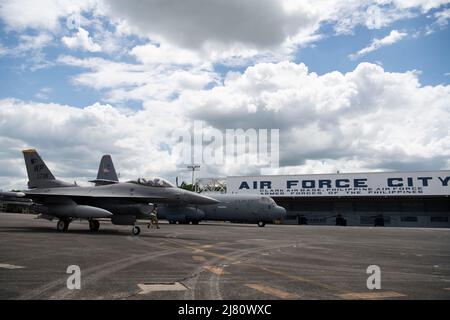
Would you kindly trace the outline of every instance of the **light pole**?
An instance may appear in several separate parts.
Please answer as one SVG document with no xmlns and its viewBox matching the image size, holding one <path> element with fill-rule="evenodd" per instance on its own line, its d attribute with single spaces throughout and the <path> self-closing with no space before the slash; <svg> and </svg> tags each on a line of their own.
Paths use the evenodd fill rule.
<svg viewBox="0 0 450 320">
<path fill-rule="evenodd" d="M 190 164 L 192 165 L 188 165 L 187 168 L 192 171 L 192 186 L 194 189 L 194 191 L 196 191 L 196 187 L 194 185 L 194 172 L 199 170 L 200 169 L 200 165 L 196 164 Z"/>
</svg>

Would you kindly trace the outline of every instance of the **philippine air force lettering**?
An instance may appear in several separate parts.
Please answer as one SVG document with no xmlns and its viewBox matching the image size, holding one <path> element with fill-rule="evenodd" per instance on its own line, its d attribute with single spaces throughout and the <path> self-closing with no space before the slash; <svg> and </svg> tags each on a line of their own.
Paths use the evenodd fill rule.
<svg viewBox="0 0 450 320">
<path fill-rule="evenodd" d="M 252 193 L 264 195 L 276 196 L 299 197 L 303 196 L 307 197 L 316 196 L 320 197 L 333 196 L 349 196 L 353 197 L 358 196 L 419 196 L 450 195 L 450 171 L 413 172 L 398 172 L 338 174 L 296 175 L 254 176 L 242 177 L 236 176 L 227 178 L 227 193 Z"/>
</svg>

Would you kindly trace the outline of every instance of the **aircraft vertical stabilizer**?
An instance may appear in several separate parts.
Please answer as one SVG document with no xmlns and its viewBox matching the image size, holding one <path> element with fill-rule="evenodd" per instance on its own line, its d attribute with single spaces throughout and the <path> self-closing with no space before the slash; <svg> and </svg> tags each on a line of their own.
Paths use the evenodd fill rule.
<svg viewBox="0 0 450 320">
<path fill-rule="evenodd" d="M 40 188 L 67 187 L 76 186 L 76 184 L 67 183 L 56 179 L 38 153 L 35 149 L 27 149 L 22 151 L 23 153 L 28 176 L 28 185 L 29 189 Z"/>
<path fill-rule="evenodd" d="M 23 153 L 27 171 L 29 181 L 27 186 L 30 188 L 36 188 L 41 186 L 41 181 L 55 180 L 54 176 L 49 169 L 38 153 L 35 149 L 28 149 L 23 151 Z"/>
<path fill-rule="evenodd" d="M 103 155 L 103 156 L 100 163 L 98 172 L 97 177 L 95 180 L 89 181 L 95 183 L 96 186 L 102 185 L 113 184 L 117 183 L 119 180 L 112 159 L 110 155 Z"/>
</svg>

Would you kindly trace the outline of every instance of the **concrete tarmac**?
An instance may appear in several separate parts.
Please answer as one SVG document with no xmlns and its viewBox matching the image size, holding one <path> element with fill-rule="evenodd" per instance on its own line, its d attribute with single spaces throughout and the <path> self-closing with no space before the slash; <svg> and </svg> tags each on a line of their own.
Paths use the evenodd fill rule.
<svg viewBox="0 0 450 320">
<path fill-rule="evenodd" d="M 450 299 L 450 229 L 435 229 L 270 225 L 260 228 L 255 225 L 220 223 L 201 223 L 197 225 L 172 225 L 161 222 L 161 230 L 148 229 L 142 224 L 140 236 L 132 236 L 130 226 L 116 226 L 102 220 L 99 232 L 89 232 L 87 222 L 73 221 L 67 232 L 57 232 L 56 219 L 52 222 L 27 215 L 0 213 L 0 299 L 302 299 Z M 81 271 L 81 290 L 68 290 L 67 285 L 68 275 L 67 268 L 71 265 L 79 266 Z M 371 290 L 367 289 L 367 268 L 373 264 L 380 268 L 380 289 Z"/>
</svg>

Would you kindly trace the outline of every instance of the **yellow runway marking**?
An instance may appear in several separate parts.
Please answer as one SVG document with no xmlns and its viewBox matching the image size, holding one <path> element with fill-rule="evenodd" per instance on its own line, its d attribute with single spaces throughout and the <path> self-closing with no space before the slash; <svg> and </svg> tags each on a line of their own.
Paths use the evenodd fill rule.
<svg viewBox="0 0 450 320">
<path fill-rule="evenodd" d="M 373 300 L 389 298 L 394 298 L 405 297 L 405 295 L 397 292 L 391 291 L 387 291 L 383 292 L 353 292 L 342 294 L 337 294 L 337 296 L 343 299 L 352 300 L 360 299 L 367 300 Z"/>
<path fill-rule="evenodd" d="M 205 269 L 215 274 L 220 275 L 228 274 L 230 273 L 224 270 L 224 269 L 220 267 L 208 266 L 204 266 Z"/>
<path fill-rule="evenodd" d="M 206 261 L 206 258 L 202 256 L 192 256 L 193 260 L 195 261 L 202 262 Z"/>
<path fill-rule="evenodd" d="M 251 283 L 249 284 L 245 284 L 245 286 L 272 296 L 283 299 L 297 299 L 300 297 L 296 294 L 292 293 L 281 290 L 268 286 L 260 284 L 255 283 Z"/>
</svg>

